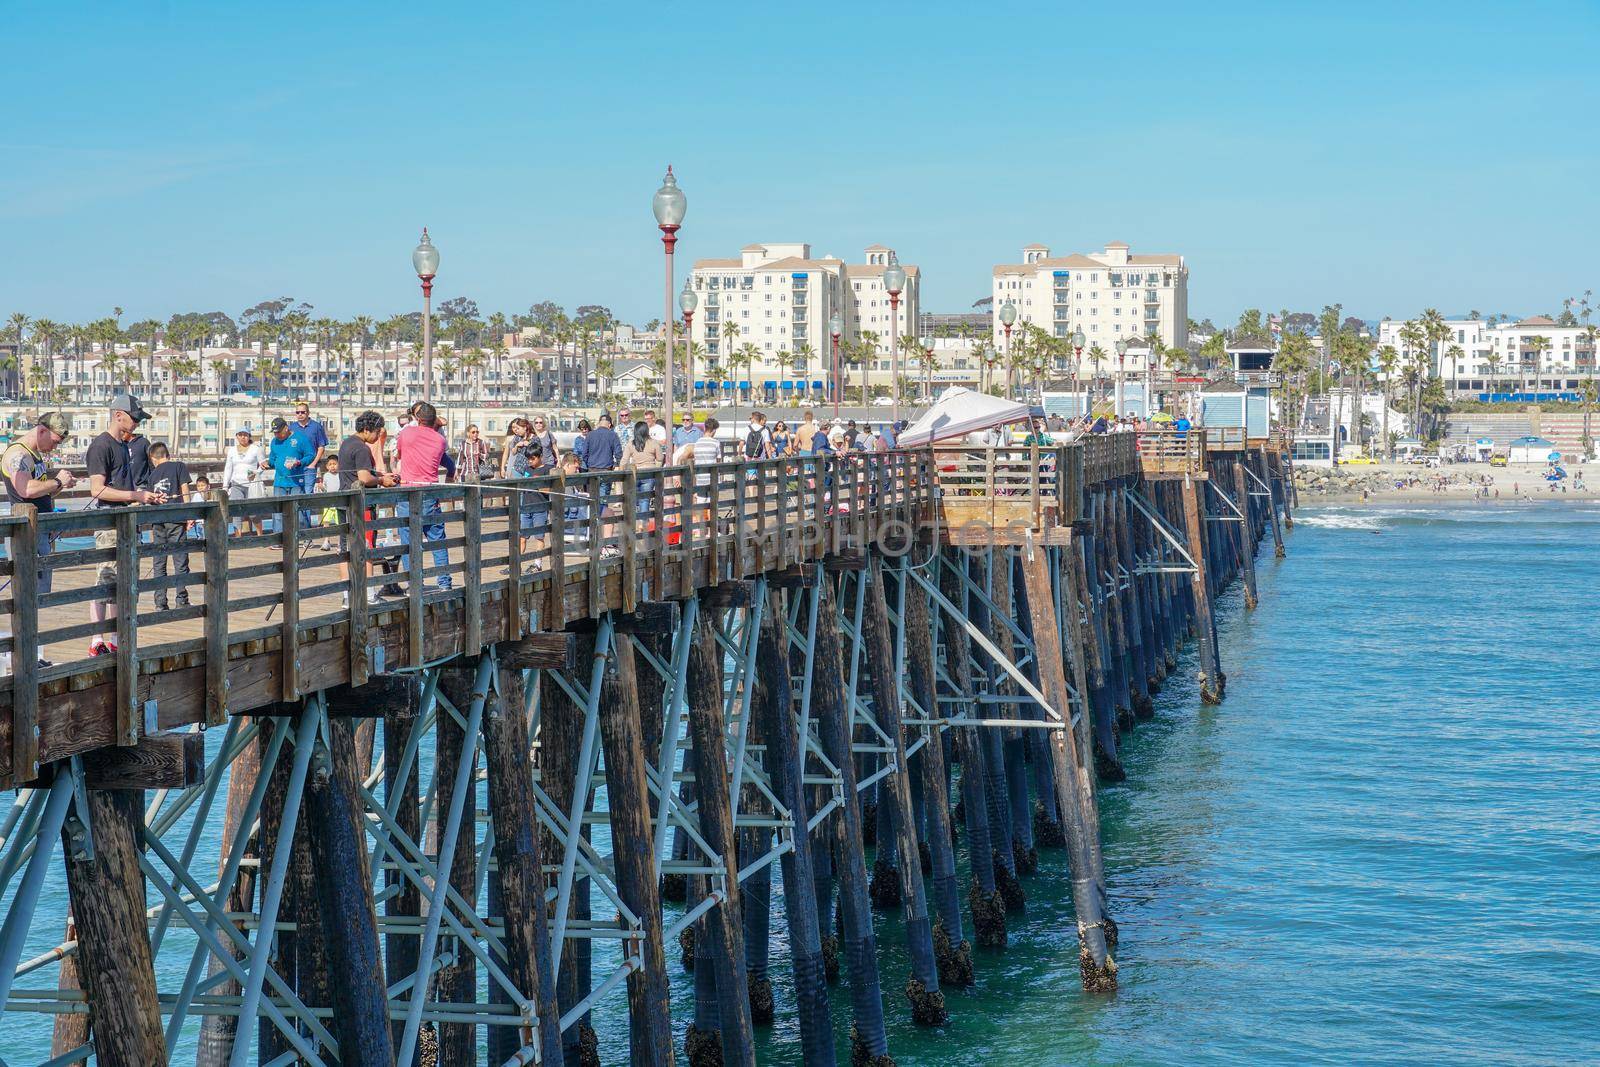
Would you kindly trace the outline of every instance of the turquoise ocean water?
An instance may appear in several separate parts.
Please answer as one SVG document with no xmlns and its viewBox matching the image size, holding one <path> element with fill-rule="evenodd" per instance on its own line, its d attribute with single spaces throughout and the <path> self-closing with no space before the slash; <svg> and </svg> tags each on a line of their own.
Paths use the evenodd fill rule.
<svg viewBox="0 0 1600 1067">
<path fill-rule="evenodd" d="M 976 989 L 947 994 L 953 1022 L 938 1032 L 914 1028 L 899 989 L 908 973 L 898 921 L 879 916 L 891 1049 L 901 1065 L 1493 1063 L 1530 1064 L 1600 1062 L 1600 681 L 1600 507 L 1578 504 L 1306 509 L 1289 540 L 1289 560 L 1261 556 L 1261 607 L 1245 615 L 1235 588 L 1218 605 L 1227 702 L 1202 709 L 1193 688 L 1190 652 L 1157 701 L 1158 714 L 1124 743 L 1129 782 L 1101 793 L 1106 862 L 1114 911 L 1122 930 L 1119 992 L 1089 999 L 1078 988 L 1075 941 L 1061 853 L 1045 851 L 1026 914 L 1012 917 L 1009 950 L 978 955 Z M 761 1037 L 762 1062 L 800 1063 L 780 911 L 774 914 L 773 964 L 779 1022 Z M 39 1062 L 49 1046 L 48 1017 L 17 1014 L 0 1019 L 0 1056 L 13 1065 Z M 620 996 L 596 1017 L 605 1063 L 626 1062 L 626 1011 Z M 56 943 L 64 907 L 59 892 L 47 898 L 28 954 Z M 673 948 L 668 951 L 680 1040 L 691 989 Z M 841 985 L 833 998 L 841 1052 L 847 1056 L 848 1000 Z M 173 1062 L 192 1062 L 191 1040 Z"/>
</svg>

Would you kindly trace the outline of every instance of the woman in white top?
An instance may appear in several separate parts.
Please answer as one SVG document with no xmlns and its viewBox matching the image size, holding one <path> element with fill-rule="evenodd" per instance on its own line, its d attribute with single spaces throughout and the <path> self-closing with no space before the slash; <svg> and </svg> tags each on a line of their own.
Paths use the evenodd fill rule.
<svg viewBox="0 0 1600 1067">
<path fill-rule="evenodd" d="M 260 469 L 264 459 L 261 447 L 253 442 L 249 431 L 241 430 L 236 435 L 235 447 L 227 453 L 223 475 L 222 484 L 230 500 L 243 501 L 252 495 L 252 488 L 258 484 Z M 239 532 L 261 533 L 260 519 L 240 518 Z"/>
</svg>

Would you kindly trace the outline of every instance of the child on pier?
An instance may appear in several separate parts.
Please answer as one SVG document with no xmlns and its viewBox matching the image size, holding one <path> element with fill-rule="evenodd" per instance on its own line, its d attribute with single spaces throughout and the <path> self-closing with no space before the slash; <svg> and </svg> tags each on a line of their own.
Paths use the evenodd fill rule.
<svg viewBox="0 0 1600 1067">
<path fill-rule="evenodd" d="M 189 575 L 188 549 L 184 546 L 187 524 L 183 522 L 162 522 L 151 527 L 152 541 L 157 547 L 172 546 L 166 551 L 159 551 L 152 559 L 152 578 L 155 584 L 154 598 L 157 611 L 169 610 L 168 587 L 161 582 L 167 577 L 169 564 L 174 577 L 185 578 Z M 148 456 L 151 464 L 150 483 L 152 490 L 164 494 L 167 500 L 179 501 L 188 500 L 192 478 L 186 464 L 170 457 L 168 446 L 159 440 L 148 445 Z M 190 602 L 187 585 L 179 584 L 176 590 L 176 602 L 179 607 L 188 607 Z"/>
</svg>

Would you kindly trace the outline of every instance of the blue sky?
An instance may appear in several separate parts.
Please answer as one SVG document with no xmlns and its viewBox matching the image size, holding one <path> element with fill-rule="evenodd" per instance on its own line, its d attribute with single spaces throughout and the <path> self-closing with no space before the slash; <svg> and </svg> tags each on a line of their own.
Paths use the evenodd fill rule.
<svg viewBox="0 0 1600 1067">
<path fill-rule="evenodd" d="M 1332 300 L 1365 317 L 1414 315 L 1421 307 L 1539 312 L 1596 283 L 1600 5 L 1591 3 L 987 5 L 673 4 L 21 4 L 4 0 L 7 101 L 0 129 L 0 309 L 76 322 L 125 307 L 128 317 L 242 307 L 289 294 L 334 317 L 411 310 L 417 298 L 408 252 L 426 223 L 443 253 L 436 297 L 473 296 L 484 310 L 524 311 L 532 301 L 599 302 L 640 323 L 661 312 L 661 253 L 648 202 L 668 161 L 690 198 L 681 258 L 730 254 L 753 240 L 801 240 L 850 260 L 878 241 L 925 268 L 924 308 L 959 311 L 987 293 L 991 267 L 1037 239 L 1062 254 L 1124 239 L 1138 250 L 1183 252 L 1191 265 L 1191 313 L 1222 319 L 1247 306 L 1314 310 Z"/>
</svg>

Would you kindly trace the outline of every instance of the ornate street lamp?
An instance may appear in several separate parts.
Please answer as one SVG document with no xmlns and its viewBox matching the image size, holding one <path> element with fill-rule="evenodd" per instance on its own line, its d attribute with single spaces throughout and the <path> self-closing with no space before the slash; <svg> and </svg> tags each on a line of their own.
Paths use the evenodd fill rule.
<svg viewBox="0 0 1600 1067">
<path fill-rule="evenodd" d="M 1086 342 L 1086 338 L 1082 331 L 1079 329 L 1074 331 L 1070 341 L 1074 354 L 1072 373 L 1074 394 L 1076 395 L 1079 389 L 1080 379 L 1079 373 L 1081 362 L 1082 352 Z M 1086 411 L 1079 414 L 1087 414 Z"/>
<path fill-rule="evenodd" d="M 1123 389 L 1125 358 L 1131 343 L 1127 336 L 1119 339 L 1115 344 L 1118 360 L 1114 389 L 1114 415 L 1120 417 L 1123 405 Z"/>
<path fill-rule="evenodd" d="M 1008 368 L 1008 388 L 1009 386 L 1009 370 L 1010 366 L 1009 355 L 1012 329 L 1017 317 L 1017 311 L 1013 302 L 1008 299 L 1002 306 L 999 312 L 999 318 L 1004 331 L 1004 361 Z"/>
<path fill-rule="evenodd" d="M 698 297 L 690 284 L 690 279 L 686 276 L 685 284 L 679 294 L 678 300 L 679 306 L 683 314 L 686 343 L 686 348 L 688 355 L 688 373 L 691 379 L 693 375 L 692 336 L 692 322 L 698 303 Z"/>
<path fill-rule="evenodd" d="M 653 214 L 661 232 L 665 251 L 666 272 L 665 277 L 665 311 L 663 322 L 666 386 L 664 392 L 663 406 L 669 437 L 674 431 L 673 402 L 675 363 L 672 297 L 674 285 L 673 256 L 677 235 L 686 211 L 686 197 L 679 187 L 669 164 L 660 188 L 654 194 L 652 204 Z"/>
<path fill-rule="evenodd" d="M 832 384 L 834 404 L 834 416 L 836 422 L 839 416 L 840 396 L 842 392 L 842 383 L 840 378 L 839 357 L 839 345 L 844 326 L 843 318 L 838 312 L 834 312 L 829 318 L 829 328 L 832 346 Z"/>
<path fill-rule="evenodd" d="M 899 297 L 906 284 L 906 273 L 891 253 L 891 259 L 883 274 L 883 283 L 889 295 L 891 310 L 889 341 L 891 349 L 893 420 L 897 427 L 900 420 L 900 357 L 897 333 Z M 864 405 L 867 399 L 863 396 Z"/>
<path fill-rule="evenodd" d="M 433 352 L 431 326 L 431 290 L 439 265 L 439 252 L 432 243 L 426 227 L 424 227 L 420 242 L 412 252 L 413 267 L 420 281 L 424 297 L 423 330 L 424 364 L 424 400 L 431 403 L 433 399 L 433 369 L 432 364 Z"/>
</svg>

